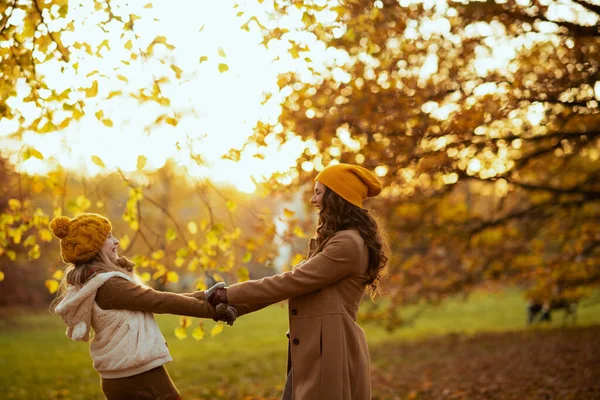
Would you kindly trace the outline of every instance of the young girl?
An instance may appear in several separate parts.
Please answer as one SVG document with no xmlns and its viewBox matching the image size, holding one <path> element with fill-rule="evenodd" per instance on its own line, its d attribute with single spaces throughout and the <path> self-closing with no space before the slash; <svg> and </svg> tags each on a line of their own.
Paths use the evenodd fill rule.
<svg viewBox="0 0 600 400">
<path fill-rule="evenodd" d="M 144 285 L 133 272 L 134 264 L 125 258 L 116 256 L 119 241 L 112 236 L 112 228 L 109 220 L 99 214 L 83 213 L 72 219 L 62 216 L 53 219 L 50 224 L 51 231 L 60 241 L 62 260 L 68 264 L 61 287 L 51 307 L 51 311 L 61 316 L 67 327 L 66 333 L 69 338 L 79 341 L 89 341 L 90 326 L 95 333 L 89 345 L 94 367 L 100 373 L 102 390 L 108 400 L 125 399 L 129 400 L 146 399 L 174 400 L 181 398 L 163 365 L 172 360 L 166 344 L 152 313 L 166 313 L 193 317 L 220 319 L 232 324 L 237 314 L 232 307 L 222 314 L 218 314 L 213 307 L 204 301 L 206 297 L 156 291 Z"/>
</svg>

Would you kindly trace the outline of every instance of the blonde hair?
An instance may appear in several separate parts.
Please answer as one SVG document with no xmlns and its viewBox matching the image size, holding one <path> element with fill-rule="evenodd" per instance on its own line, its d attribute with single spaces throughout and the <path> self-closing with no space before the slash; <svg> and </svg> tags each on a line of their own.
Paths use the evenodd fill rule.
<svg viewBox="0 0 600 400">
<path fill-rule="evenodd" d="M 81 286 L 85 284 L 88 280 L 96 274 L 91 275 L 87 272 L 90 268 L 94 268 L 98 273 L 109 272 L 121 272 L 131 277 L 137 282 L 136 276 L 132 269 L 127 268 L 110 259 L 101 249 L 94 257 L 85 263 L 71 264 L 67 264 L 64 270 L 63 278 L 56 293 L 56 295 L 50 306 L 50 312 L 54 313 L 57 306 L 65 297 L 69 285 Z"/>
</svg>

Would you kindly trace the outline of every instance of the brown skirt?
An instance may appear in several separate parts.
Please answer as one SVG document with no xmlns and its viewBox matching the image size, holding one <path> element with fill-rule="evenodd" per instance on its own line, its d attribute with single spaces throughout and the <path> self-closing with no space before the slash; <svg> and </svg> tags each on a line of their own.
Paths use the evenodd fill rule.
<svg viewBox="0 0 600 400">
<path fill-rule="evenodd" d="M 163 365 L 143 373 L 129 377 L 113 379 L 101 379 L 101 386 L 104 394 L 108 400 L 182 400 L 177 390 Z"/>
</svg>

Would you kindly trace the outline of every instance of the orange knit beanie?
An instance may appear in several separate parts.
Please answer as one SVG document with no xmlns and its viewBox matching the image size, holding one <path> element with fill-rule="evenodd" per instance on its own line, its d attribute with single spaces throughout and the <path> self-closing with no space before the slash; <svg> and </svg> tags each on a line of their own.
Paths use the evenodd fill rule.
<svg viewBox="0 0 600 400">
<path fill-rule="evenodd" d="M 362 207 L 362 201 L 367 198 L 376 196 L 381 192 L 382 188 L 381 183 L 375 175 L 365 168 L 360 166 L 342 163 L 325 168 L 319 173 L 315 179 L 323 184 L 347 201 L 356 206 Z"/>
<path fill-rule="evenodd" d="M 65 216 L 56 217 L 50 222 L 49 226 L 54 236 L 60 239 L 61 253 L 62 259 L 67 263 L 81 263 L 91 260 L 100 250 L 111 232 L 112 227 L 108 219 L 98 214 L 90 213 L 83 213 L 72 219 Z"/>
</svg>

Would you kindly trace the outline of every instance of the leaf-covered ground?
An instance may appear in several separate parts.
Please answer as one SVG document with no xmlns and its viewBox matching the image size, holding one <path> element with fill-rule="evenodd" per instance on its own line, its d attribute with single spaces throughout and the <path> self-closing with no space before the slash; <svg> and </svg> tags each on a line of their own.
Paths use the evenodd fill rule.
<svg viewBox="0 0 600 400">
<path fill-rule="evenodd" d="M 481 334 L 470 337 L 455 335 L 413 343 L 396 343 L 378 346 L 372 349 L 373 367 L 373 383 L 377 399 L 512 399 L 516 400 L 533 399 L 552 399 L 569 400 L 600 399 L 600 326 L 583 328 L 564 328 L 560 329 Z"/>
<path fill-rule="evenodd" d="M 558 399 L 600 399 L 600 333 L 600 306 L 580 308 L 576 326 L 561 327 L 560 313 L 556 313 L 556 321 L 542 329 L 526 329 L 525 324 L 525 303 L 519 291 L 507 291 L 501 294 L 479 294 L 466 301 L 454 300 L 424 314 L 412 325 L 390 333 L 374 325 L 364 324 L 371 352 L 374 400 L 411 399 Z M 174 360 L 166 367 L 185 400 L 213 399 L 278 400 L 285 380 L 287 315 L 287 307 L 273 306 L 242 318 L 231 328 L 214 337 L 209 334 L 214 322 L 205 320 L 206 337 L 201 341 L 193 340 L 190 328 L 186 340 L 178 340 L 173 332 L 179 324 L 178 316 L 156 315 Z M 69 341 L 64 334 L 65 327 L 59 317 L 46 313 L 3 314 L 0 309 L 0 400 L 99 400 L 103 399 L 97 372 L 93 370 L 87 343 Z"/>
</svg>

